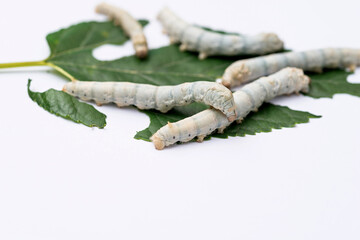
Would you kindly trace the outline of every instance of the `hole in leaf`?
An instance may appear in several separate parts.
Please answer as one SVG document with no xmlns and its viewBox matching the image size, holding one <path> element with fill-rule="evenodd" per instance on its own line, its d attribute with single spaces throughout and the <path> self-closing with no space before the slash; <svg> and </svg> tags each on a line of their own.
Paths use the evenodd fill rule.
<svg viewBox="0 0 360 240">
<path fill-rule="evenodd" d="M 109 61 L 113 60 L 118 59 L 124 56 L 132 55 L 134 54 L 134 50 L 132 46 L 132 42 L 130 40 L 125 43 L 121 45 L 106 44 L 98 47 L 93 50 L 92 54 L 94 58 L 100 61 Z"/>
</svg>

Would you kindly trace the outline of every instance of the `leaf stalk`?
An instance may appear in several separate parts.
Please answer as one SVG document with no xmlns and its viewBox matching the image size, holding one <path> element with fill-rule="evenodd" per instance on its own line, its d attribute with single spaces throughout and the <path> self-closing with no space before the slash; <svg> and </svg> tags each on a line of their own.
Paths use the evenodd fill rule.
<svg viewBox="0 0 360 240">
<path fill-rule="evenodd" d="M 7 63 L 2 63 L 0 64 L 0 68 L 9 68 L 22 67 L 39 66 L 43 66 L 48 64 L 43 60 L 44 61 L 37 61 L 23 62 Z"/>
<path fill-rule="evenodd" d="M 67 72 L 61 68 L 49 62 L 46 62 L 46 60 L 41 60 L 43 61 L 35 61 L 23 62 L 5 63 L 0 63 L 0 69 L 7 68 L 25 67 L 42 66 L 48 66 L 54 69 L 60 73 L 61 74 L 73 81 L 76 79 Z"/>
</svg>

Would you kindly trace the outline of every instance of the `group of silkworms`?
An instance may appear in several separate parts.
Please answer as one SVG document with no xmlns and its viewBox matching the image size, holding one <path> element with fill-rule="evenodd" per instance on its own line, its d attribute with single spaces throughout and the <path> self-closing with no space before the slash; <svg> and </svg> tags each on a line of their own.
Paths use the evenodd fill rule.
<svg viewBox="0 0 360 240">
<path fill-rule="evenodd" d="M 308 91 L 310 79 L 303 71 L 321 72 L 325 68 L 339 68 L 353 70 L 360 65 L 360 49 L 338 48 L 329 48 L 298 52 L 274 53 L 282 50 L 284 46 L 283 42 L 275 33 L 263 33 L 251 36 L 247 35 L 224 34 L 213 32 L 185 22 L 169 9 L 164 7 L 160 12 L 157 17 L 163 27 L 164 33 L 168 35 L 171 43 L 179 43 L 181 51 L 199 52 L 199 59 L 203 59 L 209 56 L 264 55 L 259 57 L 236 61 L 227 67 L 220 81 L 209 82 L 205 81 L 187 82 L 173 86 L 155 86 L 147 84 L 137 84 L 129 82 L 88 82 L 75 80 L 66 84 L 62 90 L 85 101 L 92 100 L 98 105 L 113 103 L 120 107 L 133 105 L 140 109 L 155 109 L 165 113 L 175 106 L 181 106 L 196 102 L 201 102 L 210 106 L 210 108 L 185 119 L 163 126 L 150 138 L 156 149 L 160 150 L 177 142 L 187 142 L 197 137 L 197 141 L 202 142 L 204 137 L 215 131 L 221 132 L 235 120 L 239 124 L 252 111 L 257 111 L 264 101 L 268 101 L 277 96 Z M 146 58 L 148 51 L 147 42 L 142 27 L 127 11 L 105 3 L 100 3 L 96 8 L 96 12 L 106 15 L 127 34 L 132 41 L 136 56 L 140 58 Z M 247 83 L 239 90 L 233 92 L 229 89 Z"/>
</svg>

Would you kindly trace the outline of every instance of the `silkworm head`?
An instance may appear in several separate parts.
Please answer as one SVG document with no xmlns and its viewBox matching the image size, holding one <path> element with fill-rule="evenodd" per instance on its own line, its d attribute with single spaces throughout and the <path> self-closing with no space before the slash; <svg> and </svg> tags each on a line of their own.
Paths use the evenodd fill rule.
<svg viewBox="0 0 360 240">
<path fill-rule="evenodd" d="M 136 56 L 140 58 L 145 58 L 147 55 L 148 49 L 147 51 L 147 46 L 144 44 L 136 44 L 135 46 L 134 44 L 135 52 L 136 52 Z"/>
<path fill-rule="evenodd" d="M 147 43 L 145 38 L 144 35 L 140 34 L 137 34 L 132 37 L 133 44 L 136 54 L 139 58 L 143 58 L 147 56 L 148 49 L 147 47 Z"/>
<path fill-rule="evenodd" d="M 168 122 L 168 124 L 159 129 L 150 139 L 154 144 L 156 149 L 160 150 L 164 148 L 166 146 L 171 145 L 179 141 L 178 136 L 178 131 L 176 127 L 172 123 Z"/>
<path fill-rule="evenodd" d="M 233 74 L 234 71 L 229 72 L 231 71 L 226 70 L 224 74 L 219 82 L 220 83 L 226 87 L 229 88 L 233 85 L 232 84 L 235 80 L 233 76 L 234 72 Z"/>
<path fill-rule="evenodd" d="M 221 84 L 229 88 L 234 86 L 239 85 L 247 81 L 248 79 L 249 74 L 251 73 L 249 69 L 246 65 L 246 61 L 242 60 L 234 63 L 229 66 L 225 71 L 222 77 Z"/>
<path fill-rule="evenodd" d="M 73 95 L 75 90 L 74 85 L 74 83 L 72 82 L 68 82 L 70 83 L 65 84 L 62 90 L 63 91 L 68 93 L 72 95 Z"/>
<path fill-rule="evenodd" d="M 161 150 L 165 147 L 165 143 L 162 139 L 158 134 L 159 133 L 155 133 L 150 139 L 154 144 L 154 145 L 157 150 Z"/>
<path fill-rule="evenodd" d="M 98 4 L 95 9 L 95 12 L 98 13 L 106 13 L 108 12 L 107 9 L 109 7 L 108 4 L 105 3 L 105 2 L 101 2 L 103 3 Z"/>
</svg>

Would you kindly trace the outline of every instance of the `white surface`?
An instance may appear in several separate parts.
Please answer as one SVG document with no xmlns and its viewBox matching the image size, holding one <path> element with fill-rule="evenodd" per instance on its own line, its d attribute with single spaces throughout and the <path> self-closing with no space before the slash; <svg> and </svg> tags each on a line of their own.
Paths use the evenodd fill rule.
<svg viewBox="0 0 360 240">
<path fill-rule="evenodd" d="M 360 98 L 338 93 L 333 99 L 316 99 L 300 96 L 276 98 L 275 103 L 324 116 L 290 129 L 284 129 L 242 138 L 216 139 L 202 143 L 188 143 L 157 152 L 151 143 L 132 139 L 135 133 L 148 125 L 149 118 L 135 110 L 104 106 L 99 109 L 107 115 L 108 126 L 103 130 L 88 128 L 49 114 L 29 99 L 26 90 L 27 78 L 33 79 L 32 91 L 42 91 L 52 88 L 61 89 L 65 81 L 45 68 L 0 69 L 1 94 L 0 141 L 0 239 L 8 240 L 17 239 L 77 239 L 154 239 L 158 240 L 179 239 L 195 240 L 242 239 L 260 240 L 337 239 L 360 240 L 360 153 L 359 140 Z M 171 1 L 115 1 L 111 2 L 128 9 L 135 17 L 148 19 L 152 22 L 145 30 L 152 48 L 167 44 L 167 38 L 160 33 L 161 28 L 154 16 L 166 4 L 187 21 L 220 29 L 251 34 L 263 31 L 274 31 L 284 39 L 288 48 L 302 50 L 323 47 L 360 47 L 359 17 L 360 5 L 359 1 L 204 1 Z M 50 54 L 45 39 L 46 34 L 82 21 L 106 19 L 92 12 L 98 1 L 38 1 L 3 0 L 0 10 L 0 62 L 43 60 Z M 103 59 L 116 57 L 105 47 L 94 54 Z M 132 48 L 128 43 L 124 49 L 121 54 L 131 54 Z M 359 72 L 350 78 L 352 82 L 360 82 Z"/>
</svg>

